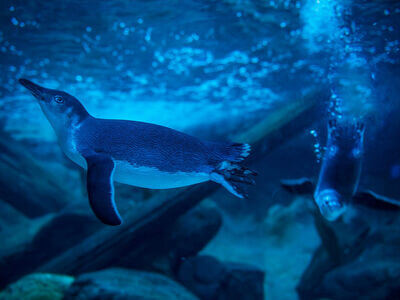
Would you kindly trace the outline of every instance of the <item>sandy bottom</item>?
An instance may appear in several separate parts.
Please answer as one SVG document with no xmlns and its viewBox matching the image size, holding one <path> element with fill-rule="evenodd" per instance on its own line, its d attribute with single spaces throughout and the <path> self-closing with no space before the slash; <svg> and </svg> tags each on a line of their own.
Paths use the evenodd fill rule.
<svg viewBox="0 0 400 300">
<path fill-rule="evenodd" d="M 223 227 L 214 240 L 203 250 L 202 254 L 212 255 L 223 261 L 237 262 L 251 264 L 265 271 L 265 280 L 264 284 L 265 298 L 275 300 L 297 299 L 296 286 L 303 272 L 309 263 L 316 247 L 320 244 L 320 240 L 315 229 L 312 217 L 304 204 L 305 199 L 297 198 L 293 203 L 286 207 L 279 205 L 271 206 L 268 215 L 261 224 L 255 224 L 248 220 L 230 220 L 226 216 Z"/>
</svg>

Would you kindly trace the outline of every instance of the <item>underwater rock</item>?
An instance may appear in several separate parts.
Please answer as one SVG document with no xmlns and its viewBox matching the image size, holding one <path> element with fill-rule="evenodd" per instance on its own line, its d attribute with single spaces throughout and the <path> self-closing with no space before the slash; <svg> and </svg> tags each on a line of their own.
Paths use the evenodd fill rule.
<svg viewBox="0 0 400 300">
<path fill-rule="evenodd" d="M 16 282 L 11 284 L 0 293 L 0 300 L 62 300 L 65 292 L 75 279 L 69 276 L 52 274 L 36 273 L 25 276 Z"/>
<path fill-rule="evenodd" d="M 250 299 L 255 300 L 260 299 L 264 299 L 264 272 L 257 268 L 252 266 L 243 264 L 235 263 L 226 263 L 227 274 L 222 284 L 222 291 L 218 297 L 218 299 L 222 300 L 239 299 Z"/>
<path fill-rule="evenodd" d="M 217 209 L 200 205 L 179 218 L 167 232 L 162 231 L 152 236 L 146 241 L 144 241 L 140 251 L 129 252 L 117 266 L 135 268 L 153 271 L 157 271 L 166 274 L 172 274 L 177 264 L 182 258 L 196 255 L 200 251 L 205 247 L 208 243 L 218 232 L 222 224 L 222 217 Z"/>
<path fill-rule="evenodd" d="M 116 300 L 139 299 L 148 300 L 153 299 L 176 300 L 174 299 L 185 300 L 195 300 L 197 298 L 177 283 L 170 279 L 162 275 L 154 273 L 115 268 L 116 269 L 108 269 L 91 273 L 87 273 L 79 276 L 66 292 L 64 300 Z"/>
<path fill-rule="evenodd" d="M 214 299 L 219 291 L 220 284 L 226 275 L 226 271 L 224 265 L 216 259 L 210 256 L 196 256 L 183 261 L 177 275 L 178 280 L 185 286 L 192 291 L 202 299 Z"/>
<path fill-rule="evenodd" d="M 400 267 L 399 254 L 395 257 L 382 257 L 382 253 L 378 253 L 379 256 L 363 255 L 355 262 L 337 268 L 326 274 L 322 284 L 321 292 L 334 299 L 342 299 L 346 300 L 359 299 L 368 299 L 372 300 L 389 299 L 398 299 L 400 291 Z"/>
<path fill-rule="evenodd" d="M 320 224 L 318 220 L 316 224 L 323 244 L 317 249 L 308 267 L 303 274 L 297 288 L 299 299 L 318 299 L 322 298 L 345 299 L 396 299 L 400 291 L 400 230 L 396 229 L 399 225 L 399 219 L 391 221 L 384 225 L 371 226 L 355 221 L 347 224 L 342 222 Z"/>
<path fill-rule="evenodd" d="M 362 224 L 347 224 L 342 221 L 330 222 L 326 220 L 315 210 L 313 214 L 316 228 L 321 240 L 321 246 L 317 248 L 308 266 L 305 270 L 301 278 L 297 287 L 297 291 L 300 299 L 317 299 L 326 296 L 321 289 L 325 274 L 340 266 L 355 260 L 367 245 L 368 241 L 369 228 Z"/>
<path fill-rule="evenodd" d="M 38 219 L 30 220 L 16 227 L 11 228 L 3 233 L 5 237 L 7 248 L 0 246 L 0 287 L 4 286 L 23 275 L 33 271 L 43 263 L 49 259 L 73 246 L 92 233 L 101 226 L 92 215 L 73 212 L 69 212 L 56 215 L 48 215 Z"/>
<path fill-rule="evenodd" d="M 264 299 L 264 272 L 254 267 L 242 264 L 230 263 L 223 263 L 210 256 L 196 256 L 183 261 L 177 274 L 177 279 L 186 287 L 197 295 L 202 299 L 217 299 L 221 300 L 226 299 Z"/>
<path fill-rule="evenodd" d="M 365 250 L 357 259 L 349 263 L 338 265 L 333 264 L 328 254 L 321 249 L 316 253 L 313 259 L 314 263 L 307 270 L 310 282 L 301 281 L 301 285 L 298 286 L 298 290 L 300 299 L 319 299 L 323 297 L 348 300 L 355 299 L 370 299 L 374 300 L 387 299 L 398 299 L 397 295 L 400 293 L 400 258 L 399 254 L 400 246 L 398 243 L 395 247 L 377 245 L 370 249 Z M 312 277 L 319 276 L 318 284 L 309 284 L 313 282 Z"/>
</svg>

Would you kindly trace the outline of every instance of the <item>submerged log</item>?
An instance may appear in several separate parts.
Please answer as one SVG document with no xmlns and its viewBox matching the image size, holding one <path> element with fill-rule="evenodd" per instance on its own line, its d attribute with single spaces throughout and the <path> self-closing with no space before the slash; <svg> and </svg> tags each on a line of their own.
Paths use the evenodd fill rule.
<svg viewBox="0 0 400 300">
<path fill-rule="evenodd" d="M 0 200 L 0 233 L 10 227 L 18 224 L 26 222 L 26 217 L 6 202 L 4 202 Z"/>
<path fill-rule="evenodd" d="M 79 244 L 41 266 L 37 271 L 73 274 L 78 274 L 101 269 L 113 265 L 119 258 L 127 255 L 136 247 L 140 247 L 150 236 L 157 235 L 160 231 L 168 229 L 178 217 L 185 213 L 220 187 L 214 183 L 203 183 L 183 190 L 166 193 L 160 193 L 150 200 L 147 207 L 141 207 L 139 213 L 131 209 L 125 213 L 123 225 L 115 228 L 105 227 Z M 234 140 L 251 143 L 253 147 L 253 153 L 249 161 L 255 161 L 296 135 L 302 132 L 315 121 L 320 113 L 320 107 L 316 104 L 321 103 L 322 92 L 313 92 L 290 104 L 285 104 L 249 131 L 237 136 Z"/>
</svg>

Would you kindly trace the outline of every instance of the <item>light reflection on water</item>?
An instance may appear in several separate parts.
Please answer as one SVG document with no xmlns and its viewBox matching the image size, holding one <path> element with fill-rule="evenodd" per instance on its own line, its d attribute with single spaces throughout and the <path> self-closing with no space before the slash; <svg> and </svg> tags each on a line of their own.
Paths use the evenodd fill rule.
<svg viewBox="0 0 400 300">
<path fill-rule="evenodd" d="M 393 22 L 400 14 L 400 7 L 387 7 L 382 3 L 356 5 L 350 1 L 236 1 L 228 0 L 215 2 L 187 1 L 157 1 L 77 1 L 59 2 L 37 1 L 29 3 L 14 1 L 2 1 L 2 28 L 0 35 L 1 66 L 7 71 L 0 74 L 0 118 L 7 118 L 7 127 L 21 136 L 49 139 L 43 117 L 39 119 L 37 105 L 17 84 L 17 78 L 24 76 L 47 86 L 66 90 L 79 98 L 94 115 L 149 121 L 188 131 L 202 125 L 231 121 L 247 124 L 260 117 L 277 102 L 296 99 L 301 91 L 320 84 L 326 84 L 342 98 L 347 98 L 348 112 L 362 107 L 367 115 L 379 101 L 373 93 L 372 82 L 378 62 L 398 63 L 399 44 Z M 19 128 L 22 122 L 29 130 Z"/>
</svg>

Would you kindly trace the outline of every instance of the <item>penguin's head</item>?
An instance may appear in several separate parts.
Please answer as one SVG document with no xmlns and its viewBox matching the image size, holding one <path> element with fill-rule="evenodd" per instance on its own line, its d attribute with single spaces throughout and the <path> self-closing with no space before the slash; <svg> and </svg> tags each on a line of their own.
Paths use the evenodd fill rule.
<svg viewBox="0 0 400 300">
<path fill-rule="evenodd" d="M 344 212 L 346 208 L 341 195 L 336 191 L 332 189 L 326 189 L 315 195 L 314 196 L 315 201 L 323 217 L 329 221 L 334 221 L 340 217 Z"/>
<path fill-rule="evenodd" d="M 56 131 L 63 126 L 77 125 L 89 115 L 83 105 L 74 97 L 65 92 L 42 87 L 26 79 L 19 79 L 19 83 L 29 90 L 36 99 L 38 99 L 40 105 L 47 118 Z"/>
</svg>

